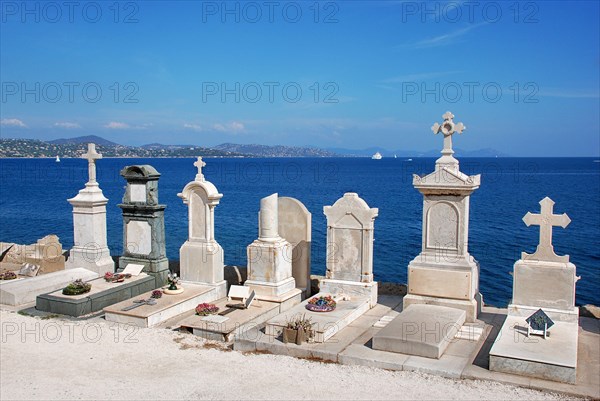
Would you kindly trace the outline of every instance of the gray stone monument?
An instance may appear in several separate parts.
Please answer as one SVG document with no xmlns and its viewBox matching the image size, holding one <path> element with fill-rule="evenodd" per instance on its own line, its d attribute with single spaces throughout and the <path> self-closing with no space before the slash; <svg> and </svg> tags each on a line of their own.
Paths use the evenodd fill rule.
<svg viewBox="0 0 600 401">
<path fill-rule="evenodd" d="M 423 194 L 422 251 L 408 266 L 408 292 L 403 301 L 405 310 L 411 304 L 430 304 L 461 309 L 466 312 L 466 322 L 475 322 L 481 307 L 481 295 L 479 291 L 479 263 L 468 253 L 468 235 L 470 195 L 480 186 L 480 175 L 469 176 L 459 171 L 459 161 L 453 157 L 452 142 L 452 135 L 463 131 L 466 127 L 461 123 L 454 123 L 452 113 L 448 112 L 443 115 L 444 121 L 440 126 L 437 122 L 432 128 L 434 135 L 441 132 L 444 136 L 444 145 L 441 156 L 436 162 L 435 171 L 423 177 L 414 174 L 412 185 Z"/>
<path fill-rule="evenodd" d="M 306 297 L 310 296 L 311 286 L 311 246 L 312 216 L 305 206 L 299 200 L 288 197 L 280 197 L 278 200 L 278 233 L 292 245 L 292 275 L 296 283 L 296 287 L 302 290 Z"/>
<path fill-rule="evenodd" d="M 226 296 L 227 286 L 224 276 L 224 255 L 222 247 L 215 239 L 214 226 L 214 210 L 223 196 L 212 183 L 206 180 L 201 169 L 206 165 L 200 156 L 194 164 L 197 168 L 198 172 L 194 180 L 188 183 L 178 195 L 189 208 L 188 217 L 188 225 L 189 229 L 188 240 L 180 247 L 180 274 L 182 281 L 200 284 L 217 288 L 217 300 Z"/>
<path fill-rule="evenodd" d="M 122 204 L 117 205 L 122 209 L 123 219 L 123 254 L 119 261 L 119 270 L 123 269 L 129 264 L 137 264 L 144 265 L 143 271 L 155 277 L 157 287 L 165 284 L 167 275 L 169 271 L 169 264 L 166 255 L 166 249 L 164 219 L 164 211 L 167 205 L 159 204 L 158 191 L 158 181 L 160 177 L 160 173 L 150 165 L 135 165 L 126 167 L 119 173 L 128 181 Z"/>
<path fill-rule="evenodd" d="M 300 292 L 296 287 L 295 279 L 292 274 L 292 245 L 285 239 L 280 236 L 278 230 L 278 194 L 273 194 L 265 198 L 261 199 L 259 217 L 259 238 L 247 247 L 248 269 L 248 278 L 244 285 L 248 286 L 256 292 L 256 299 L 283 303 L 291 299 L 300 300 Z"/>
<path fill-rule="evenodd" d="M 555 254 L 552 243 L 552 226 L 566 228 L 570 222 L 567 214 L 553 214 L 554 203 L 550 198 L 546 197 L 540 201 L 541 210 L 539 214 L 526 213 L 523 220 L 527 226 L 534 225 L 540 226 L 539 244 L 533 255 L 523 252 L 521 258 L 514 264 L 512 301 L 508 308 L 508 315 L 495 342 L 490 351 L 490 370 L 535 377 L 570 383 L 576 383 L 579 311 L 575 304 L 575 286 L 579 278 L 576 274 L 576 266 L 570 262 L 568 255 L 559 256 Z M 529 338 L 530 325 L 527 319 L 540 310 L 555 323 L 542 337 Z"/>
<path fill-rule="evenodd" d="M 344 293 L 354 297 L 367 297 L 371 308 L 377 304 L 377 283 L 373 278 L 373 258 L 374 224 L 375 219 L 378 215 L 378 209 L 369 207 L 366 202 L 355 193 L 345 193 L 343 197 L 337 200 L 333 206 L 324 206 L 324 213 L 327 218 L 327 262 L 326 278 L 320 282 L 320 292 L 334 294 Z"/>
<path fill-rule="evenodd" d="M 114 272 L 114 262 L 110 255 L 110 251 L 107 245 L 106 216 L 106 206 L 108 199 L 104 197 L 96 178 L 96 160 L 101 159 L 102 155 L 96 152 L 95 144 L 90 143 L 86 154 L 80 156 L 88 161 L 88 169 L 89 179 L 84 189 L 80 190 L 77 196 L 68 200 L 73 207 L 74 246 L 70 251 L 70 255 L 65 265 L 65 269 L 84 268 L 102 275 L 108 272 Z"/>
</svg>

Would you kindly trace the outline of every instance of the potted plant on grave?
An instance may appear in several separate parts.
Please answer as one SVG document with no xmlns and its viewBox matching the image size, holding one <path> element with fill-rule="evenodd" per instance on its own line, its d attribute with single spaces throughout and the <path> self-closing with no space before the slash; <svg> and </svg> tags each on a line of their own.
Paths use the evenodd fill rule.
<svg viewBox="0 0 600 401">
<path fill-rule="evenodd" d="M 283 330 L 283 343 L 294 343 L 300 345 L 304 342 L 311 338 L 312 338 L 313 334 L 311 318 L 306 318 L 306 315 L 294 317 L 291 319 L 286 321 L 286 326 Z"/>
<path fill-rule="evenodd" d="M 196 315 L 202 316 L 206 316 L 211 315 L 218 313 L 219 309 L 216 305 L 207 303 L 200 303 L 195 309 Z"/>
<path fill-rule="evenodd" d="M 0 280 L 12 280 L 17 279 L 17 274 L 12 271 L 8 271 L 4 273 L 0 273 Z"/>
<path fill-rule="evenodd" d="M 90 291 L 92 286 L 90 283 L 83 282 L 83 279 L 77 279 L 69 284 L 63 289 L 62 294 L 65 295 L 78 295 L 86 293 Z"/>
<path fill-rule="evenodd" d="M 176 273 L 169 273 L 167 277 L 168 288 L 164 289 L 163 290 L 164 293 L 169 295 L 173 295 L 182 293 L 185 290 L 180 286 L 178 285 L 180 280 L 180 279 Z"/>
</svg>

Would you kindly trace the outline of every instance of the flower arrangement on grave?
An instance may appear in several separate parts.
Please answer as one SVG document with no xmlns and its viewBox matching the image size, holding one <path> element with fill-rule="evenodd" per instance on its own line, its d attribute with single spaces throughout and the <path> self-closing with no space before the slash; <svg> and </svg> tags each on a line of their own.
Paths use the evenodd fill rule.
<svg viewBox="0 0 600 401">
<path fill-rule="evenodd" d="M 176 290 L 178 289 L 177 285 L 179 282 L 179 278 L 176 273 L 169 273 L 167 277 L 167 282 L 169 285 L 168 290 L 172 290 L 170 291 Z"/>
<path fill-rule="evenodd" d="M 330 295 L 324 296 L 314 297 L 309 300 L 305 307 L 310 311 L 319 312 L 329 312 L 335 310 L 337 304 L 335 300 Z"/>
<path fill-rule="evenodd" d="M 130 278 L 133 276 L 131 274 L 127 274 L 117 273 L 106 272 L 104 276 L 104 279 L 108 282 L 122 282 L 126 279 Z"/>
<path fill-rule="evenodd" d="M 77 279 L 69 284 L 63 289 L 62 294 L 65 295 L 78 295 L 86 293 L 90 291 L 92 286 L 90 283 L 83 282 L 83 279 Z"/>
<path fill-rule="evenodd" d="M 305 314 L 301 316 L 296 316 L 286 321 L 286 326 L 283 331 L 283 343 L 297 343 L 295 344 L 300 345 L 305 341 L 313 337 L 314 333 L 312 329 L 313 324 L 310 317 L 307 319 Z"/>
<path fill-rule="evenodd" d="M 219 309 L 216 305 L 207 303 L 200 303 L 195 309 L 196 315 L 205 316 L 212 315 L 218 313 Z"/>
<path fill-rule="evenodd" d="M 153 290 L 151 294 L 151 298 L 156 299 L 158 299 L 162 297 L 163 292 L 160 290 Z"/>
<path fill-rule="evenodd" d="M 12 280 L 17 279 L 17 274 L 11 271 L 7 271 L 9 272 L 1 273 L 0 274 L 0 280 Z"/>
</svg>

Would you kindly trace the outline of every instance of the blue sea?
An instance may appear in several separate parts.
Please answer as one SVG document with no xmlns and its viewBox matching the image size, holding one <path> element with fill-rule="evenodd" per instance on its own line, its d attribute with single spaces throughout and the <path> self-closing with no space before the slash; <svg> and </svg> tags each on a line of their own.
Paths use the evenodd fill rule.
<svg viewBox="0 0 600 401">
<path fill-rule="evenodd" d="M 246 246 L 258 237 L 257 221 L 260 199 L 272 193 L 294 197 L 303 202 L 312 214 L 313 274 L 325 274 L 326 222 L 322 207 L 332 204 L 346 192 L 357 192 L 370 206 L 379 208 L 379 216 L 375 221 L 374 272 L 377 281 L 407 283 L 407 263 L 420 253 L 422 222 L 422 195 L 412 187 L 412 174 L 426 174 L 434 170 L 435 158 L 395 159 L 387 158 L 377 161 L 366 158 L 274 158 L 268 159 L 206 159 L 205 175 L 224 195 L 216 211 L 216 238 L 224 248 L 226 264 L 246 265 Z M 520 251 L 533 252 L 538 242 L 538 226 L 526 227 L 521 218 L 529 211 L 539 213 L 539 200 L 547 196 L 556 202 L 555 213 L 567 213 L 573 222 L 566 228 L 554 227 L 554 247 L 557 254 L 569 254 L 581 278 L 577 285 L 577 304 L 600 304 L 600 164 L 591 158 L 466 158 L 461 160 L 461 171 L 471 175 L 481 174 L 481 186 L 471 197 L 469 251 L 481 264 L 480 288 L 486 303 L 505 307 L 511 299 L 513 263 L 520 257 Z M 87 162 L 80 159 L 65 159 L 58 164 L 52 159 L 0 159 L 0 241 L 31 243 L 48 234 L 57 234 L 66 250 L 73 245 L 72 209 L 67 199 L 75 196 L 87 180 Z M 187 208 L 177 195 L 197 174 L 192 159 L 102 159 L 97 163 L 99 184 L 109 201 L 107 208 L 108 243 L 113 255 L 120 255 L 122 248 L 122 225 L 121 210 L 117 205 L 122 199 L 126 182 L 118 173 L 125 165 L 152 164 L 162 175 L 159 182 L 159 200 L 166 205 L 165 220 L 168 258 L 179 259 L 178 249 L 188 236 Z"/>
</svg>

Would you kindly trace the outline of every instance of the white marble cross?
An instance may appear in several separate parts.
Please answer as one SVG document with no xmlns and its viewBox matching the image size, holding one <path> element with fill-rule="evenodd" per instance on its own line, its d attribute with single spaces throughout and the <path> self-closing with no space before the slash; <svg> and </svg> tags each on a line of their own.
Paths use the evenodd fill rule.
<svg viewBox="0 0 600 401">
<path fill-rule="evenodd" d="M 196 176 L 196 180 L 199 181 L 204 181 L 204 177 L 202 173 L 202 168 L 207 165 L 205 164 L 207 163 L 203 162 L 202 157 L 198 157 L 196 162 L 194 162 L 194 167 L 195 165 L 198 169 L 198 172 Z"/>
<path fill-rule="evenodd" d="M 569 255 L 559 256 L 554 253 L 552 242 L 552 227 L 555 226 L 566 228 L 571 221 L 566 213 L 559 215 L 553 214 L 553 207 L 555 203 L 550 198 L 546 197 L 539 202 L 541 206 L 540 214 L 533 214 L 529 212 L 522 218 L 527 226 L 536 225 L 540 226 L 539 244 L 537 247 L 536 252 L 532 254 L 522 253 L 522 259 L 569 263 Z"/>
<path fill-rule="evenodd" d="M 442 153 L 453 153 L 452 148 L 452 135 L 457 132 L 461 135 L 466 128 L 463 123 L 454 123 L 453 120 L 454 116 L 449 110 L 442 117 L 445 121 L 441 124 L 435 123 L 431 128 L 434 134 L 439 134 L 437 133 L 442 132 L 444 136 L 444 148 Z"/>
<path fill-rule="evenodd" d="M 89 179 L 88 184 L 92 184 L 96 183 L 96 170 L 95 161 L 102 158 L 102 155 L 96 152 L 95 145 L 93 142 L 88 144 L 88 152 L 84 154 L 80 157 L 88 160 L 88 169 Z"/>
</svg>

